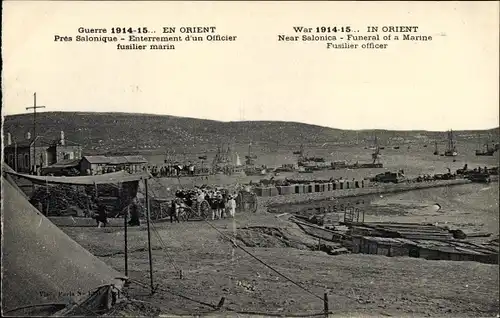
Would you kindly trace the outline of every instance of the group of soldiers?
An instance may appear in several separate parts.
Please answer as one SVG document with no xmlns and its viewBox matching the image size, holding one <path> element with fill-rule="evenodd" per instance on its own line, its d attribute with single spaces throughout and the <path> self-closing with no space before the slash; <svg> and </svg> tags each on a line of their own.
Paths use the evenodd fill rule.
<svg viewBox="0 0 500 318">
<path fill-rule="evenodd" d="M 196 188 L 187 190 L 177 190 L 175 197 L 171 202 L 170 215 L 170 222 L 176 221 L 180 223 L 179 216 L 184 210 L 189 209 L 200 212 L 202 202 L 206 201 L 209 205 L 211 214 L 210 217 L 213 220 L 221 219 L 229 217 L 234 218 L 236 211 L 236 203 L 237 193 L 230 194 L 226 189 L 208 189 Z M 133 198 L 131 202 L 125 209 L 124 213 L 127 213 L 130 221 L 128 223 L 129 226 L 140 226 L 140 215 L 143 208 L 139 203 L 137 198 Z M 94 202 L 97 212 L 91 217 L 96 220 L 98 228 L 105 227 L 108 225 L 108 209 L 102 200 L 96 198 Z"/>
<path fill-rule="evenodd" d="M 193 176 L 203 172 L 203 169 L 198 168 L 194 164 L 188 163 L 187 165 L 177 164 L 171 164 L 163 166 L 158 166 L 154 165 L 148 167 L 148 169 L 154 177 L 172 177 L 184 175 Z"/>
<path fill-rule="evenodd" d="M 179 222 L 179 214 L 183 212 L 183 209 L 192 209 L 200 213 L 202 203 L 206 201 L 210 207 L 212 220 L 235 216 L 236 208 L 236 199 L 237 195 L 236 193 L 230 194 L 228 190 L 224 189 L 194 188 L 195 189 L 179 190 L 175 193 L 175 197 L 172 201 L 171 211 L 170 216 L 171 222 L 175 221 Z"/>
</svg>

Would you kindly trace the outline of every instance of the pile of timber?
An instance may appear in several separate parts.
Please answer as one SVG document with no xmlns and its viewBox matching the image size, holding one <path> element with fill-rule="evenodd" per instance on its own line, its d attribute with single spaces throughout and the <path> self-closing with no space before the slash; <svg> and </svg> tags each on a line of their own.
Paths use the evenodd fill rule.
<svg viewBox="0 0 500 318">
<path fill-rule="evenodd" d="M 76 186 L 64 185 L 58 185 L 54 186 L 50 185 L 45 187 L 37 187 L 31 198 L 31 203 L 36 207 L 42 210 L 42 213 L 53 216 L 60 216 L 70 214 L 74 214 L 74 209 L 88 210 L 91 200 L 88 195 Z"/>
<path fill-rule="evenodd" d="M 350 235 L 371 236 L 393 238 L 403 238 L 411 240 L 430 240 L 445 241 L 454 239 L 453 233 L 446 229 L 430 224 L 400 223 L 369 222 L 371 223 L 351 223 Z"/>
<path fill-rule="evenodd" d="M 345 238 L 345 233 L 325 228 L 295 217 L 291 217 L 290 220 L 297 224 L 305 233 L 316 238 L 331 242 L 342 242 Z"/>
</svg>

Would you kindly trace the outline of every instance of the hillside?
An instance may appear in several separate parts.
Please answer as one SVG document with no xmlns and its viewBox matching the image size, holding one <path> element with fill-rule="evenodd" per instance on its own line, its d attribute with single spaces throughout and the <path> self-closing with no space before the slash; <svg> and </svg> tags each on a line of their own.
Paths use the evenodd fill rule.
<svg viewBox="0 0 500 318">
<path fill-rule="evenodd" d="M 221 143 L 266 145 L 295 148 L 302 143 L 307 144 L 337 143 L 348 144 L 356 143 L 370 145 L 375 134 L 381 144 L 401 144 L 405 142 L 431 142 L 435 140 L 443 141 L 447 135 L 442 132 L 370 130 L 357 131 L 336 129 L 294 122 L 260 121 L 228 122 L 160 115 L 151 115 L 120 113 L 53 112 L 46 112 L 37 114 L 37 134 L 50 138 L 57 138 L 63 129 L 67 139 L 81 143 L 88 152 L 126 151 L 137 150 L 157 150 L 161 152 L 167 147 L 186 150 L 203 147 L 212 148 Z M 4 133 L 11 132 L 13 140 L 22 140 L 27 131 L 33 131 L 33 114 L 5 116 Z M 457 131 L 456 136 L 458 141 L 467 139 L 474 140 L 479 133 L 485 139 L 498 141 L 499 128 L 485 131 Z"/>
</svg>

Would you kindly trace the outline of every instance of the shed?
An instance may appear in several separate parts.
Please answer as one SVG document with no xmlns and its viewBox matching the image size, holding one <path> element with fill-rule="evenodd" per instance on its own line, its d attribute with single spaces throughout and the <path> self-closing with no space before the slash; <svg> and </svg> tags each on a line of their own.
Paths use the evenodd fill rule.
<svg viewBox="0 0 500 318">
<path fill-rule="evenodd" d="M 102 156 L 84 156 L 81 161 L 80 167 L 82 175 L 89 175 L 99 174 L 103 172 L 103 167 L 110 163 L 110 159 L 108 157 Z"/>
</svg>

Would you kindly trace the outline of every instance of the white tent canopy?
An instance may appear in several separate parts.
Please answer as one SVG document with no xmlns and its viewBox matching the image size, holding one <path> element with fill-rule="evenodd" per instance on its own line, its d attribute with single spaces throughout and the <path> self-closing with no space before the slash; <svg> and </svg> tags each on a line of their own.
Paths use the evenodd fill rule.
<svg viewBox="0 0 500 318">
<path fill-rule="evenodd" d="M 44 304 L 64 304 L 70 301 L 75 301 L 81 297 L 88 297 L 90 292 L 104 285 L 112 285 L 121 290 L 124 276 L 93 255 L 68 236 L 32 206 L 11 179 L 2 175 L 2 218 L 3 224 L 2 235 L 2 315 L 23 315 L 12 311 L 23 307 L 32 308 Z"/>
</svg>

